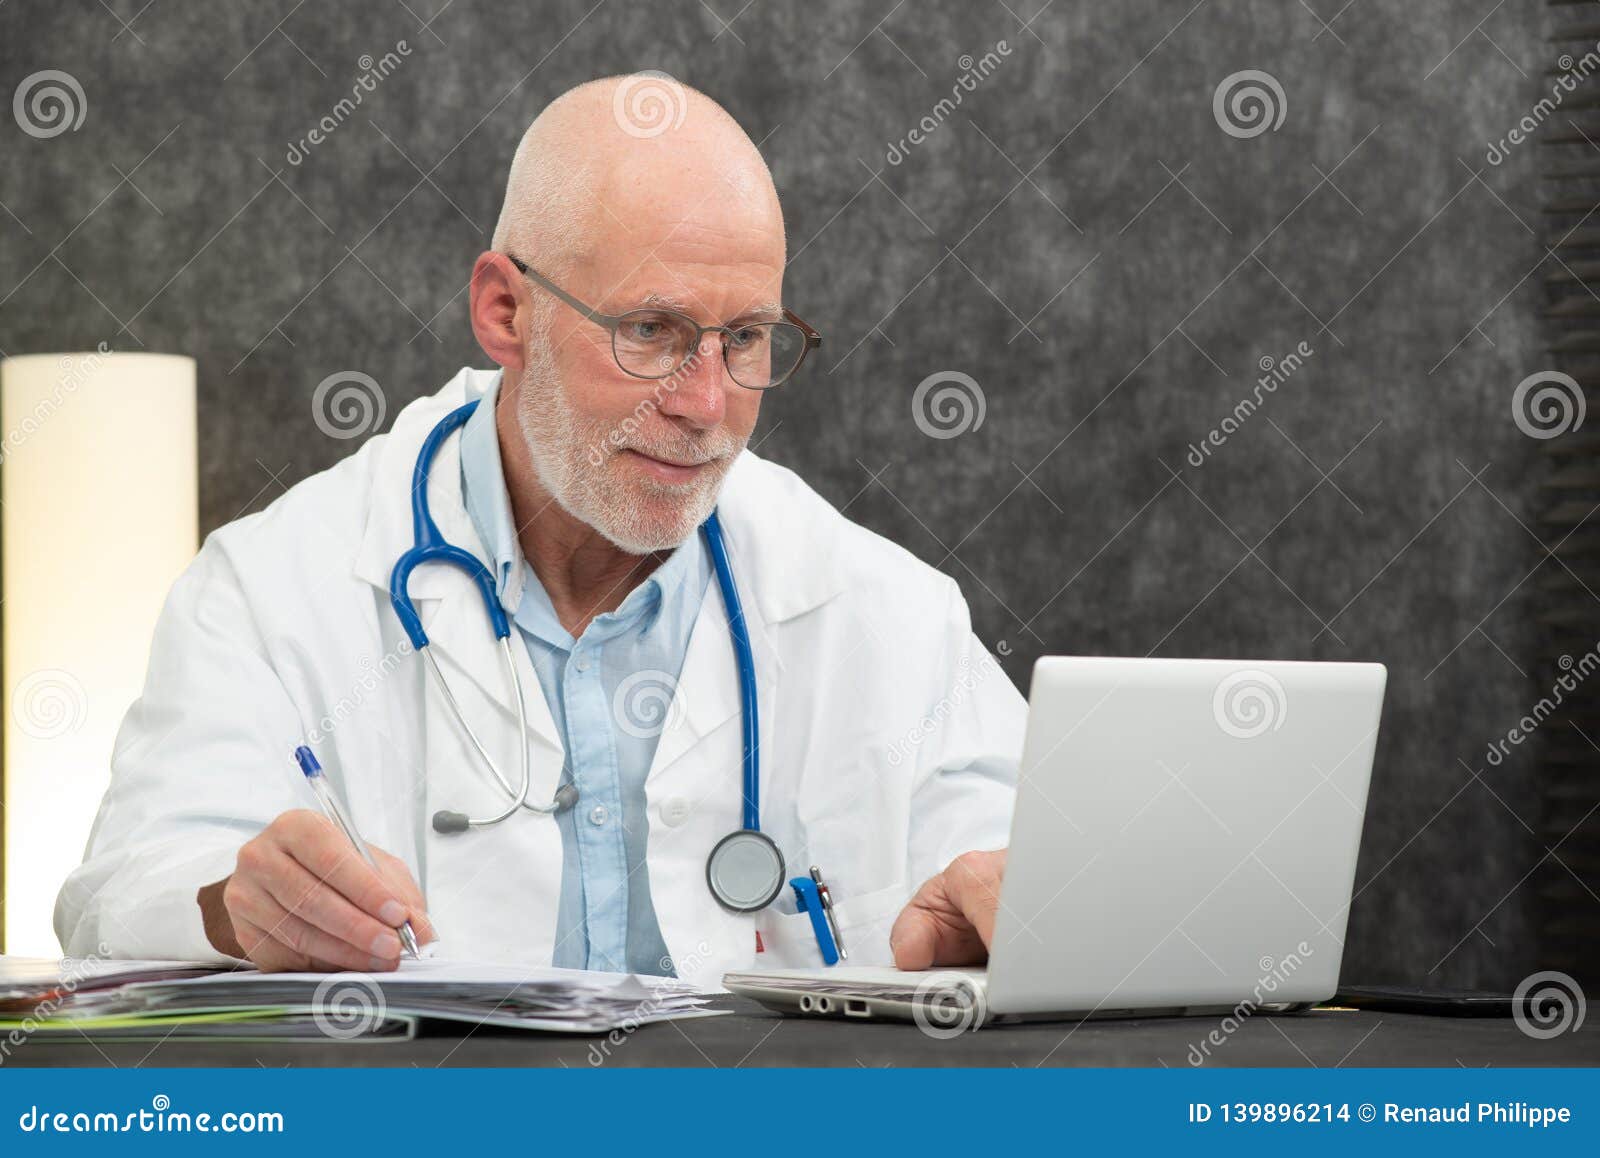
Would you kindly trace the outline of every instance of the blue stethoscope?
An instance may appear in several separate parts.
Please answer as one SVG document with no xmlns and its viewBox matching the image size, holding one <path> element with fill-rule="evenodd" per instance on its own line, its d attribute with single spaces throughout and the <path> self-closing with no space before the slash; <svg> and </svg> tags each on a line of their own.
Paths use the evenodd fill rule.
<svg viewBox="0 0 1600 1158">
<path fill-rule="evenodd" d="M 562 785 L 547 805 L 526 800 L 531 784 L 523 693 L 510 645 L 510 627 L 491 572 L 479 559 L 445 539 L 431 516 L 427 495 L 429 473 L 440 444 L 467 421 L 479 404 L 475 399 L 451 412 L 434 427 L 422 444 L 413 472 L 411 488 L 414 545 L 399 556 L 388 583 L 391 604 L 414 648 L 422 655 L 447 707 L 482 762 L 511 801 L 500 813 L 480 818 L 449 810 L 436 811 L 431 824 L 437 833 L 450 834 L 496 825 L 522 809 L 552 816 L 576 805 L 580 792 L 571 782 Z M 464 716 L 429 647 L 430 642 L 406 588 L 412 571 L 423 563 L 442 563 L 461 568 L 476 583 L 502 654 L 517 711 L 521 775 L 520 788 L 514 790 Z M 759 736 L 756 674 L 749 634 L 717 515 L 714 511 L 701 525 L 728 618 L 741 693 L 742 763 L 742 827 L 720 839 L 707 857 L 707 885 L 720 904 L 733 912 L 755 912 L 774 901 L 784 883 L 785 865 L 780 849 L 759 826 Z"/>
</svg>

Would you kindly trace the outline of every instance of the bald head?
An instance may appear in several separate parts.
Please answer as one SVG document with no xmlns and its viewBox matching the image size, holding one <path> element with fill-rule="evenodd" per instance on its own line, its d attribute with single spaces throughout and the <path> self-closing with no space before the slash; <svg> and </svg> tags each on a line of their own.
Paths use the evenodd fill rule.
<svg viewBox="0 0 1600 1158">
<path fill-rule="evenodd" d="M 643 73 L 593 80 L 570 90 L 551 102 L 527 129 L 514 156 L 492 249 L 522 258 L 556 279 L 606 249 L 641 247 L 641 256 L 664 237 L 673 239 L 706 228 L 776 245 L 781 262 L 785 243 L 781 211 L 769 170 L 754 143 L 736 121 L 711 98 L 661 73 Z"/>
<path fill-rule="evenodd" d="M 500 398 L 502 456 L 526 555 L 539 566 L 541 534 L 558 543 L 599 542 L 629 557 L 664 551 L 692 535 L 713 509 L 720 487 L 755 426 L 763 392 L 736 381 L 727 364 L 732 342 L 748 375 L 768 371 L 770 363 L 793 356 L 798 328 L 783 321 L 782 290 L 787 248 L 781 212 L 768 168 L 745 131 L 716 102 L 662 74 L 645 73 L 590 82 L 560 96 L 530 125 L 515 154 L 492 250 L 478 257 L 471 285 L 471 316 L 480 347 L 505 370 Z M 525 276 L 509 258 L 517 258 L 539 276 Z"/>
</svg>

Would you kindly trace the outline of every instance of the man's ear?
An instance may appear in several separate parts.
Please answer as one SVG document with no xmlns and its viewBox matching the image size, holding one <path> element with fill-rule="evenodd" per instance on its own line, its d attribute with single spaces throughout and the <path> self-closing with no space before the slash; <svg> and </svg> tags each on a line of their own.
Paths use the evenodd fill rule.
<svg viewBox="0 0 1600 1158">
<path fill-rule="evenodd" d="M 519 308 L 527 302 L 527 292 L 522 276 L 507 256 L 485 251 L 475 262 L 470 284 L 470 315 L 473 331 L 482 350 L 495 363 L 514 374 L 520 374 L 525 366 L 526 335 L 522 329 L 527 323 L 527 311 Z"/>
</svg>

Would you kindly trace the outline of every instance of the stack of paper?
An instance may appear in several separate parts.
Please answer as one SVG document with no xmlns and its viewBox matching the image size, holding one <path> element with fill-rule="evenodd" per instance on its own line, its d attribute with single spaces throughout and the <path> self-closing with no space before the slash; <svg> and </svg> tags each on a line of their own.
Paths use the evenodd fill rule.
<svg viewBox="0 0 1600 1158">
<path fill-rule="evenodd" d="M 63 981 L 84 963 L 0 958 L 0 1033 L 13 1028 L 115 1039 L 197 1037 L 251 1040 L 291 1038 L 369 1040 L 411 1037 L 422 1019 L 438 1019 L 477 1026 L 579 1033 L 602 1033 L 672 1018 L 708 1015 L 705 996 L 677 979 L 440 960 L 407 961 L 394 973 L 262 973 L 250 968 L 226 969 L 179 962 L 100 962 L 83 974 L 95 978 L 67 988 Z"/>
</svg>

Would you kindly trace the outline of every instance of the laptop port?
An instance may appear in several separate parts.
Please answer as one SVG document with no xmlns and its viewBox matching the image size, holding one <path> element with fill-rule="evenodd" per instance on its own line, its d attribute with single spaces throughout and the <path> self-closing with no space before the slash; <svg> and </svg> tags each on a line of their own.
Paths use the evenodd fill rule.
<svg viewBox="0 0 1600 1158">
<path fill-rule="evenodd" d="M 845 1012 L 847 1016 L 864 1018 L 868 1018 L 871 1016 L 867 1002 L 863 999 L 853 998 L 847 998 L 845 1002 Z"/>
</svg>

